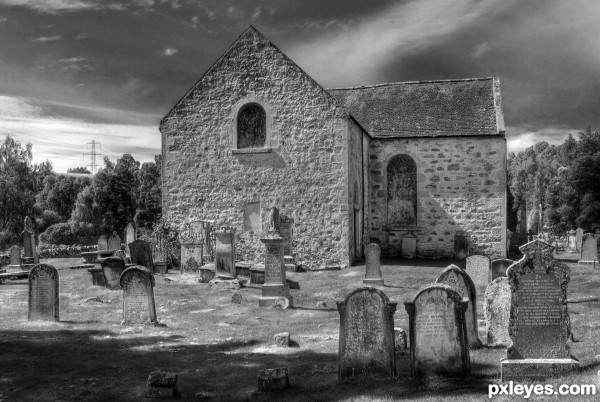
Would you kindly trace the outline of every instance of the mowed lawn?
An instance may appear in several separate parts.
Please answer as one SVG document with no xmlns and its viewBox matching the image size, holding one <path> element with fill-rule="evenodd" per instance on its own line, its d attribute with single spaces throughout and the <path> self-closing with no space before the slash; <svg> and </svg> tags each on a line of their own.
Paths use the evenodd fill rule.
<svg viewBox="0 0 600 402">
<path fill-rule="evenodd" d="M 122 293 L 91 285 L 91 275 L 85 270 L 70 270 L 68 265 L 81 263 L 82 258 L 43 260 L 60 270 L 60 323 L 31 323 L 27 321 L 27 280 L 7 281 L 0 286 L 0 401 L 119 401 L 144 400 L 148 373 L 162 369 L 178 373 L 181 395 L 178 400 L 197 400 L 201 392 L 213 394 L 212 400 L 367 401 L 373 400 L 464 401 L 488 400 L 488 385 L 499 383 L 500 361 L 506 354 L 505 348 L 483 348 L 471 351 L 472 375 L 466 379 L 413 380 L 409 376 L 408 352 L 397 354 L 398 378 L 339 385 L 337 381 L 337 365 L 339 318 L 336 303 L 354 289 L 363 286 L 364 264 L 339 271 L 288 273 L 288 278 L 299 283 L 300 290 L 291 290 L 296 308 L 287 310 L 257 307 L 261 287 L 252 285 L 237 291 L 243 295 L 241 304 L 231 304 L 232 291 L 218 291 L 190 276 L 182 276 L 176 271 L 167 275 L 156 275 L 155 297 L 159 326 L 122 326 Z M 600 365 L 600 302 L 569 304 L 573 332 L 577 342 L 571 344 L 572 352 L 584 369 L 565 377 L 549 380 L 549 384 L 597 384 Z M 392 301 L 398 302 L 394 325 L 408 330 L 408 320 L 403 301 L 412 299 L 418 288 L 434 281 L 444 268 L 451 263 L 464 266 L 464 262 L 447 261 L 396 260 L 383 262 L 384 291 Z M 600 296 L 600 270 L 569 263 L 572 271 L 569 298 Z M 288 367 L 291 389 L 267 394 L 257 392 L 256 374 L 260 369 Z M 596 396 L 532 396 L 528 400 L 578 401 L 600 400 L 600 386 Z M 283 331 L 291 332 L 292 348 L 274 347 L 273 335 Z M 485 343 L 482 302 L 478 302 L 481 340 Z M 524 400 L 523 396 L 499 396 L 492 400 Z M 317 308 L 318 301 L 326 301 L 327 308 Z"/>
</svg>

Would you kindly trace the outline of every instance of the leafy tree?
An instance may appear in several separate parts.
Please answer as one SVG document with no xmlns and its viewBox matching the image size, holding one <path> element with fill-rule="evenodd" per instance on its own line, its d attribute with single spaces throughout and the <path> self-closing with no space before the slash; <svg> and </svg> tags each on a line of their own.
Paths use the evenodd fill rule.
<svg viewBox="0 0 600 402">
<path fill-rule="evenodd" d="M 87 168 L 83 167 L 77 167 L 75 168 L 71 168 L 67 169 L 67 173 L 88 174 L 92 174 L 91 173 Z"/>
<path fill-rule="evenodd" d="M 160 217 L 162 211 L 161 200 L 161 194 L 160 161 L 157 156 L 154 163 L 150 162 L 142 164 L 139 174 L 139 186 L 136 195 L 136 212 L 134 220 L 137 227 L 141 227 L 152 228 L 155 223 Z"/>
</svg>

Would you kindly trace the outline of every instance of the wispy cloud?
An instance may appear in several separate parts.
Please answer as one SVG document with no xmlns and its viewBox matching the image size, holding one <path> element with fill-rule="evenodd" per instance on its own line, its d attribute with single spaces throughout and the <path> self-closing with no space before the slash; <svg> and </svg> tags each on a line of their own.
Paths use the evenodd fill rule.
<svg viewBox="0 0 600 402">
<path fill-rule="evenodd" d="M 580 130 L 575 128 L 569 129 L 552 127 L 548 127 L 536 130 L 529 130 L 519 127 L 507 127 L 507 148 L 508 152 L 513 152 L 517 153 L 537 143 L 538 142 L 545 141 L 552 145 L 561 145 L 571 132 L 577 139 L 577 135 Z"/>
<path fill-rule="evenodd" d="M 471 56 L 473 59 L 477 59 L 484 55 L 486 53 L 492 49 L 491 45 L 486 41 L 476 46 L 472 49 Z"/>
<path fill-rule="evenodd" d="M 34 42 L 46 42 L 57 41 L 63 38 L 62 37 L 61 35 L 53 35 L 51 36 L 45 36 L 34 38 L 31 40 Z"/>
<path fill-rule="evenodd" d="M 96 10 L 103 9 L 122 10 L 126 8 L 123 5 L 115 2 L 111 2 L 92 0 L 0 0 L 0 5 L 7 6 L 20 6 L 29 8 L 42 13 L 54 14 L 64 12 L 69 12 L 85 10 Z"/>
<path fill-rule="evenodd" d="M 169 57 L 174 55 L 178 53 L 178 49 L 169 47 L 163 50 L 162 53 L 164 56 L 168 56 Z"/>
</svg>

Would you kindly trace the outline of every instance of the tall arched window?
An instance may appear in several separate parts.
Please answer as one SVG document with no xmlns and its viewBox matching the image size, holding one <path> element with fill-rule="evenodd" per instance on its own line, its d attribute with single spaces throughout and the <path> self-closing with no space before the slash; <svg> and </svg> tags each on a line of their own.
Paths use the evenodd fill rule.
<svg viewBox="0 0 600 402">
<path fill-rule="evenodd" d="M 258 103 L 248 103 L 241 108 L 237 117 L 237 148 L 256 148 L 265 146 L 266 138 L 266 112 Z"/>
<path fill-rule="evenodd" d="M 415 226 L 417 223 L 417 188 L 416 165 L 413 159 L 407 155 L 397 155 L 390 160 L 387 167 L 387 222 L 389 227 L 400 226 Z"/>
</svg>

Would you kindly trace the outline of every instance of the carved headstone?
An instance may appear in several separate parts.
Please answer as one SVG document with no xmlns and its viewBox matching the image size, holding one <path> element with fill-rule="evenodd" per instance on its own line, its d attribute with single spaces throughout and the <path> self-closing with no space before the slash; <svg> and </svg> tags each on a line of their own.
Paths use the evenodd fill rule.
<svg viewBox="0 0 600 402">
<path fill-rule="evenodd" d="M 129 244 L 130 256 L 132 264 L 139 265 L 143 266 L 147 268 L 152 272 L 154 272 L 154 266 L 152 256 L 152 245 L 150 242 L 143 240 L 139 239 Z"/>
<path fill-rule="evenodd" d="M 289 307 L 293 307 L 293 299 L 290 293 L 289 286 L 286 279 L 286 274 L 284 262 L 283 247 L 284 239 L 275 232 L 264 238 L 260 239 L 265 245 L 265 279 L 262 288 L 262 295 L 259 300 L 259 307 L 267 307 L 274 306 L 280 298 L 285 298 L 289 300 Z"/>
<path fill-rule="evenodd" d="M 590 233 L 583 234 L 581 253 L 581 257 L 578 263 L 581 264 L 592 264 L 596 261 L 598 261 L 598 236 Z"/>
<path fill-rule="evenodd" d="M 501 258 L 502 259 L 496 259 L 491 261 L 492 273 L 492 280 L 495 280 L 497 278 L 506 276 L 506 271 L 510 265 L 511 265 L 515 262 L 513 260 Z"/>
<path fill-rule="evenodd" d="M 381 273 L 380 260 L 381 251 L 379 246 L 374 243 L 365 246 L 364 252 L 365 254 L 365 262 L 366 270 L 365 277 L 363 280 L 363 284 L 378 285 L 384 285 L 384 280 Z"/>
<path fill-rule="evenodd" d="M 567 289 L 570 278 L 570 270 L 568 265 L 553 259 L 551 246 L 537 239 L 521 247 L 524 257 L 508 269 L 507 276 L 511 291 L 511 307 L 509 323 L 509 333 L 512 343 L 507 352 L 507 358 L 501 361 L 501 381 L 538 380 L 576 369 L 580 363 L 571 357 L 570 348 L 567 343 L 571 336 L 570 321 L 567 306 Z"/>
<path fill-rule="evenodd" d="M 120 285 L 123 290 L 123 324 L 138 324 L 157 323 L 153 288 L 155 285 L 155 280 L 152 271 L 145 267 L 141 266 L 133 266 L 124 270 L 120 278 Z"/>
<path fill-rule="evenodd" d="M 181 244 L 181 269 L 182 273 L 195 272 L 195 273 L 199 272 L 200 266 L 202 265 L 203 255 L 203 242 L 198 241 L 193 243 L 190 242 Z"/>
<path fill-rule="evenodd" d="M 511 290 L 506 277 L 499 277 L 491 282 L 486 289 L 484 297 L 484 314 L 486 323 L 487 343 L 488 346 L 493 346 L 502 345 L 507 346 L 511 343 L 508 331 L 508 327 L 510 314 L 511 296 Z"/>
<path fill-rule="evenodd" d="M 465 259 L 468 255 L 468 242 L 466 234 L 462 232 L 457 232 L 454 237 L 454 254 L 456 259 Z"/>
<path fill-rule="evenodd" d="M 467 273 L 455 265 L 449 265 L 442 273 L 435 282 L 448 285 L 458 292 L 461 297 L 468 299 L 468 306 L 465 313 L 468 346 L 471 348 L 478 348 L 482 346 L 481 342 L 478 335 L 477 314 L 476 288 L 473 282 Z"/>
<path fill-rule="evenodd" d="M 235 231 L 232 229 L 223 229 L 215 232 L 216 240 L 215 253 L 216 275 L 225 278 L 236 278 L 235 257 L 236 256 L 235 249 Z"/>
<path fill-rule="evenodd" d="M 108 249 L 111 250 L 120 250 L 121 248 L 121 239 L 119 235 L 118 235 L 116 231 L 114 231 L 112 235 L 108 240 Z"/>
<path fill-rule="evenodd" d="M 21 262 L 20 251 L 20 247 L 16 245 L 15 245 L 10 248 L 9 257 L 10 255 L 10 262 L 9 269 L 14 271 L 15 270 L 21 270 Z"/>
<path fill-rule="evenodd" d="M 477 288 L 479 294 L 482 294 L 487 286 L 492 280 L 492 272 L 491 265 L 489 257 L 482 255 L 473 255 L 466 258 L 466 272 L 473 281 Z"/>
<path fill-rule="evenodd" d="M 583 229 L 579 228 L 577 229 L 576 230 L 576 238 L 577 250 L 580 251 L 582 250 L 583 235 L 584 233 Z"/>
<path fill-rule="evenodd" d="M 102 272 L 104 279 L 105 285 L 108 289 L 115 290 L 120 289 L 120 277 L 125 269 L 125 263 L 123 259 L 119 257 L 115 256 L 116 257 L 109 257 L 102 260 L 101 264 Z"/>
<path fill-rule="evenodd" d="M 409 318 L 410 359 L 411 373 L 413 377 L 422 377 L 431 375 L 454 376 L 466 376 L 470 374 L 470 358 L 466 332 L 465 313 L 468 302 L 458 292 L 448 285 L 436 283 L 427 286 L 418 291 L 413 301 L 404 302 Z"/>
<path fill-rule="evenodd" d="M 28 321 L 59 321 L 59 278 L 58 271 L 52 266 L 45 264 L 37 264 L 31 270 L 29 274 L 29 296 Z"/>
<path fill-rule="evenodd" d="M 339 350 L 339 358 L 338 379 L 342 381 L 357 378 L 381 377 L 386 378 L 394 377 L 396 373 L 395 352 L 394 315 L 397 303 L 391 302 L 387 296 L 379 290 L 374 288 L 360 288 L 350 292 L 342 302 L 336 302 L 340 317 Z"/>
<path fill-rule="evenodd" d="M 108 243 L 107 239 L 105 235 L 101 235 L 98 239 L 97 250 L 100 251 L 104 251 L 108 250 Z"/>
</svg>

